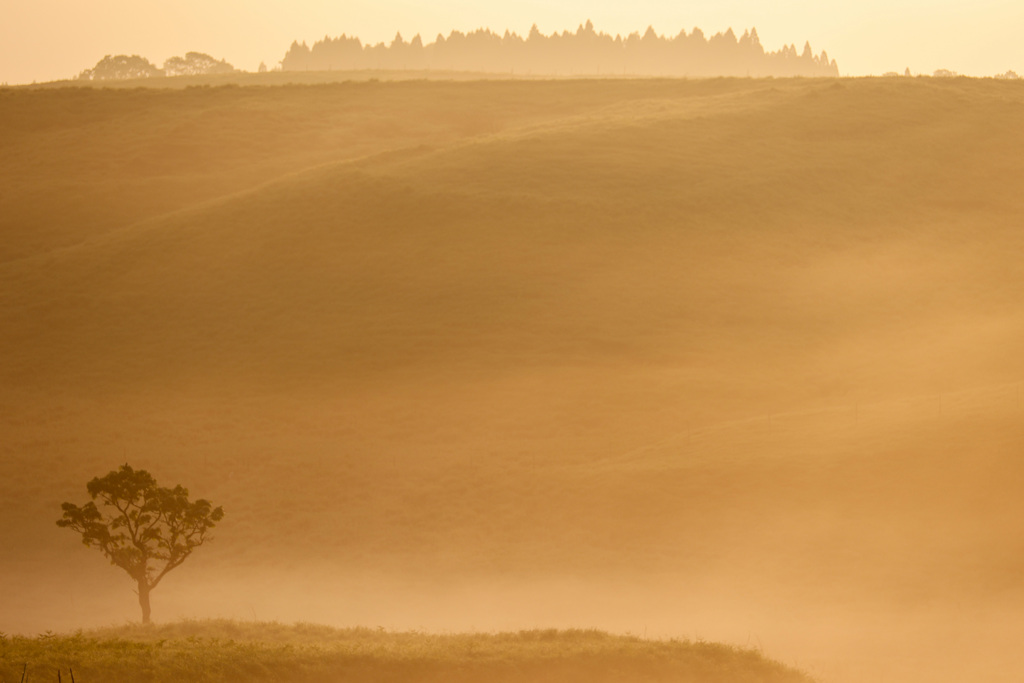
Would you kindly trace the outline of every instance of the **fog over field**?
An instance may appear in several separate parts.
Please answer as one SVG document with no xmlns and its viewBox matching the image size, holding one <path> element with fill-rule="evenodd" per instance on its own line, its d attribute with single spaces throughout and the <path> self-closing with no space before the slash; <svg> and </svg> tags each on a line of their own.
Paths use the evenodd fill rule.
<svg viewBox="0 0 1024 683">
<path fill-rule="evenodd" d="M 140 618 L 130 579 L 55 523 L 64 501 L 86 502 L 85 482 L 127 463 L 225 508 L 212 540 L 166 577 L 152 596 L 154 622 L 199 618 L 316 623 L 441 633 L 590 628 L 642 637 L 717 641 L 757 650 L 824 683 L 1018 681 L 1024 671 L 1024 524 L 1024 230 L 1024 82 L 965 78 L 436 80 L 362 73 L 300 76 L 289 86 L 278 73 L 209 81 L 207 87 L 0 89 L 0 632 L 30 635 L 123 624 Z"/>
</svg>

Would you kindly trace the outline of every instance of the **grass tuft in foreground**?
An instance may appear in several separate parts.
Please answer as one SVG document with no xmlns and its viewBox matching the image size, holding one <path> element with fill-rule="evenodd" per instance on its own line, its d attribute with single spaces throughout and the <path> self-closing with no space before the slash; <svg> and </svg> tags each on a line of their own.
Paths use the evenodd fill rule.
<svg viewBox="0 0 1024 683">
<path fill-rule="evenodd" d="M 647 640 L 589 630 L 536 630 L 494 634 L 453 634 L 399 633 L 364 628 L 338 629 L 309 624 L 243 623 L 222 620 L 185 622 L 147 627 L 129 626 L 64 635 L 44 634 L 33 638 L 17 636 L 0 638 L 0 683 L 18 682 L 27 663 L 30 681 L 56 679 L 56 670 L 73 668 L 78 683 L 266 681 L 434 682 L 490 681 L 509 682 L 591 682 L 674 681 L 692 683 L 809 683 L 809 677 L 752 651 L 714 643 Z"/>
</svg>

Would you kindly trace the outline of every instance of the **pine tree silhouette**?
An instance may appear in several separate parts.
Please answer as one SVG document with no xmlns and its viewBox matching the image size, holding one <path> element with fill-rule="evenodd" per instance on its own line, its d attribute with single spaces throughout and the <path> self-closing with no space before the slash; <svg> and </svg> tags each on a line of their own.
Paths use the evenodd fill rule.
<svg viewBox="0 0 1024 683">
<path fill-rule="evenodd" d="M 283 70 L 355 70 L 364 69 L 453 70 L 506 73 L 510 72 L 567 75 L 619 74 L 702 77 L 725 76 L 811 76 L 834 77 L 839 75 L 838 65 L 824 51 L 816 58 L 808 41 L 799 55 L 792 44 L 773 52 L 765 51 L 755 28 L 745 31 L 739 39 L 731 28 L 708 39 L 699 28 L 670 37 L 658 35 L 650 25 L 642 35 L 635 32 L 624 38 L 597 31 L 589 20 L 574 32 L 565 31 L 545 36 L 535 23 L 525 38 L 506 30 L 502 36 L 484 28 L 467 34 L 454 30 L 446 37 L 439 34 L 432 43 L 424 44 L 419 34 L 409 43 L 398 32 L 390 44 L 363 45 L 358 38 L 343 36 L 333 39 L 328 36 L 310 46 L 294 41 L 281 62 Z"/>
</svg>

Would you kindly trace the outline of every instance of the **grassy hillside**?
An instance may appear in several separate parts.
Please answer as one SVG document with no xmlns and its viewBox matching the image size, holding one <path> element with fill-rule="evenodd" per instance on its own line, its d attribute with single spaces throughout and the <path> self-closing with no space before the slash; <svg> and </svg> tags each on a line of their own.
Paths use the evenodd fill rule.
<svg viewBox="0 0 1024 683">
<path fill-rule="evenodd" d="M 425 681 L 691 681 L 695 683 L 806 683 L 811 678 L 751 651 L 707 643 L 646 640 L 591 631 L 534 630 L 515 633 L 434 635 L 363 629 L 340 630 L 305 624 L 290 626 L 219 621 L 178 623 L 152 628 L 129 627 L 59 636 L 0 639 L 0 680 L 19 680 L 26 664 L 36 681 L 55 669 L 73 670 L 77 680 L 121 682 L 193 681 L 211 683 L 222 681 L 312 681 L 327 678 L 350 681 L 399 681 L 406 683 Z"/>
<path fill-rule="evenodd" d="M 404 82 L 163 90 L 0 90 L 0 180 L 16 190 L 0 195 L 0 487 L 5 506 L 0 583 L 26 587 L 6 597 L 0 629 L 38 631 L 135 617 L 127 582 L 54 523 L 62 500 L 84 501 L 84 482 L 126 460 L 226 507 L 216 540 L 168 578 L 153 597 L 155 619 L 221 615 L 437 629 L 585 626 L 765 643 L 767 651 L 810 664 L 833 679 L 1015 680 L 1016 663 L 997 635 L 1018 630 L 1024 432 L 1021 234 L 1024 89 L 1018 83 L 961 79 Z M 974 654 L 964 658 L 940 644 L 952 638 Z"/>
</svg>

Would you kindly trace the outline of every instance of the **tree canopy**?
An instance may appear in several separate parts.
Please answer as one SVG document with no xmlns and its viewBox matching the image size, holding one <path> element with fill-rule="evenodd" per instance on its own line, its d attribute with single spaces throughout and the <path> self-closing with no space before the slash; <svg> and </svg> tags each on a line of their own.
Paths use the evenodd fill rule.
<svg viewBox="0 0 1024 683">
<path fill-rule="evenodd" d="M 182 56 L 174 56 L 165 61 L 162 70 L 140 55 L 107 55 L 94 66 L 81 72 L 78 77 L 79 80 L 121 80 L 170 76 L 189 76 L 213 74 L 229 74 L 237 70 L 225 60 L 218 60 L 205 53 L 191 51 Z"/>
<path fill-rule="evenodd" d="M 185 53 L 184 57 L 177 56 L 169 58 L 164 62 L 163 71 L 165 76 L 184 76 L 214 74 L 226 74 L 235 72 L 235 68 L 224 60 L 218 60 L 207 54 L 193 51 Z"/>
<path fill-rule="evenodd" d="M 92 68 L 84 70 L 79 76 L 79 80 L 119 80 L 156 77 L 163 75 L 162 71 L 146 59 L 138 55 L 107 55 Z"/>
</svg>

